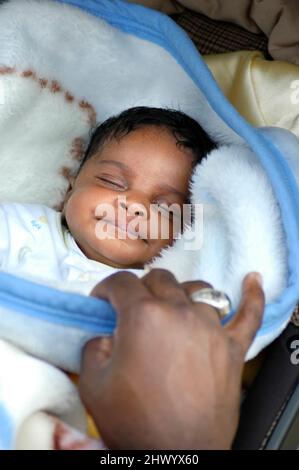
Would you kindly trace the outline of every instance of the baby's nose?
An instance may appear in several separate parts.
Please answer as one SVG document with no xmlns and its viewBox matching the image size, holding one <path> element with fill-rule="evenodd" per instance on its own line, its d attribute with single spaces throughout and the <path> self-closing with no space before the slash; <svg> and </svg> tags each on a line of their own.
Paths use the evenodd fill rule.
<svg viewBox="0 0 299 470">
<path fill-rule="evenodd" d="M 134 202 L 132 203 L 122 201 L 121 200 L 120 205 L 121 208 L 126 210 L 129 216 L 130 215 L 142 217 L 145 217 L 147 210 L 142 204 Z"/>
<path fill-rule="evenodd" d="M 135 217 L 139 217 L 145 219 L 149 218 L 150 203 L 149 198 L 145 192 L 135 190 L 131 190 L 125 195 L 124 199 L 120 198 L 119 201 L 120 208 L 126 210 L 128 216 Z"/>
</svg>

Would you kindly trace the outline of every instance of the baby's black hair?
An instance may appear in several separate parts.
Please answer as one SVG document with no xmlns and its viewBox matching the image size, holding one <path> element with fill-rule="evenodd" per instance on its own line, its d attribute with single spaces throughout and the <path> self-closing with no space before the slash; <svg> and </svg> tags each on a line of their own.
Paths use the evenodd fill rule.
<svg viewBox="0 0 299 470">
<path fill-rule="evenodd" d="M 172 132 L 177 141 L 176 145 L 191 149 L 194 156 L 194 166 L 202 160 L 212 149 L 216 148 L 216 144 L 196 121 L 181 111 L 170 109 L 140 106 L 128 109 L 115 116 L 109 118 L 101 124 L 94 130 L 84 156 L 80 165 L 79 171 L 87 160 L 92 157 L 95 153 L 101 150 L 106 142 L 114 138 L 119 139 L 137 129 L 151 125 L 167 129 Z"/>
</svg>

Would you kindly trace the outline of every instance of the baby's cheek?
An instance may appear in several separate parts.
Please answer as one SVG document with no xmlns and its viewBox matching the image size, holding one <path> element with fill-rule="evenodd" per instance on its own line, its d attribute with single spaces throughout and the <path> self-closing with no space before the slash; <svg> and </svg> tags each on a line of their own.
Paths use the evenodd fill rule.
<svg viewBox="0 0 299 470">
<path fill-rule="evenodd" d="M 88 197 L 88 194 L 83 192 L 75 192 L 69 199 L 66 205 L 65 210 L 65 215 L 68 226 L 71 232 L 75 236 L 86 229 L 91 219 L 92 208 L 91 201 Z"/>
<path fill-rule="evenodd" d="M 161 216 L 159 221 L 158 228 L 158 237 L 161 242 L 162 242 L 163 246 L 167 245 L 167 244 L 171 243 L 174 237 L 174 227 L 171 218 Z"/>
<path fill-rule="evenodd" d="M 155 238 L 151 238 L 150 244 L 152 245 L 152 248 L 154 252 L 154 256 L 155 256 L 164 248 L 171 245 L 174 240 L 173 225 L 170 220 L 167 225 L 165 221 L 160 224 L 158 231 L 158 236 Z"/>
<path fill-rule="evenodd" d="M 96 209 L 97 205 L 101 203 L 105 198 L 97 188 L 91 187 L 83 187 L 74 191 L 69 200 L 67 206 L 70 216 L 85 219 L 89 218 L 91 216 L 95 217 L 96 213 Z"/>
</svg>

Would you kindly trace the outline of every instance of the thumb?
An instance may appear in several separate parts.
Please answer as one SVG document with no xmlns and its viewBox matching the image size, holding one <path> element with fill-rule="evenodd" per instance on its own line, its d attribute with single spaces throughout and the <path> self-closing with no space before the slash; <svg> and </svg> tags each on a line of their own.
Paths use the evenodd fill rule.
<svg viewBox="0 0 299 470">
<path fill-rule="evenodd" d="M 262 279 L 259 273 L 252 272 L 246 275 L 243 282 L 243 290 L 240 304 L 235 316 L 225 327 L 229 335 L 240 347 L 244 356 L 249 348 L 262 322 L 265 303 L 265 299 L 264 292 L 262 288 Z"/>
</svg>

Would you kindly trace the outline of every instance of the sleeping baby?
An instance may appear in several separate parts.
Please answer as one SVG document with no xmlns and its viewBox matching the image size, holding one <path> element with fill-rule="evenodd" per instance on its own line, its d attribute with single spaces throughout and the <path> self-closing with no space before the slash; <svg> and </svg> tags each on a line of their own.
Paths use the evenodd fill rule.
<svg viewBox="0 0 299 470">
<path fill-rule="evenodd" d="M 77 174 L 71 178 L 70 186 L 65 198 L 62 213 L 42 205 L 10 203 L 1 203 L 1 269 L 52 284 L 74 286 L 77 291 L 88 295 L 94 285 L 117 270 L 128 269 L 140 276 L 144 274 L 144 268 L 163 248 L 172 244 L 177 234 L 182 228 L 182 209 L 189 199 L 189 183 L 194 167 L 216 146 L 196 121 L 181 112 L 167 109 L 136 107 L 125 111 L 101 124 L 93 134 Z"/>
<path fill-rule="evenodd" d="M 137 107 L 125 111 L 101 124 L 93 134 L 78 171 L 71 179 L 61 212 L 41 205 L 5 203 L 0 205 L 2 224 L 0 255 L 2 269 L 30 279 L 88 295 L 96 284 L 117 270 L 129 270 L 142 277 L 153 265 L 170 269 L 179 280 L 203 279 L 227 293 L 237 306 L 240 281 L 248 271 L 260 271 L 266 281 L 270 301 L 277 296 L 285 282 L 285 254 L 283 233 L 276 199 L 267 178 L 251 150 L 245 146 L 231 145 L 212 151 L 217 147 L 197 122 L 183 113 L 167 109 Z M 51 365 L 16 349 L 4 341 L 0 341 L 0 350 L 4 388 L 0 389 L 0 398 L 12 417 L 16 436 L 22 423 L 29 416 L 29 428 L 34 430 L 34 445 L 41 425 L 33 426 L 32 422 L 40 419 L 36 412 L 45 409 L 76 428 L 84 431 L 85 416 L 75 389 L 71 387 L 65 374 Z M 201 200 L 205 205 L 205 234 L 200 257 L 183 249 L 180 240 L 174 241 L 180 232 L 188 233 L 183 224 L 184 210 L 191 200 L 194 205 Z M 37 335 L 32 332 L 33 353 L 40 350 Z M 12 369 L 22 371 L 23 380 L 11 373 Z M 68 343 L 71 347 L 78 337 L 71 334 Z M 82 414 L 74 424 L 74 409 Z M 73 409 L 66 415 L 62 409 L 63 405 Z M 191 213 L 191 226 L 198 215 Z M 21 394 L 15 383 L 21 383 L 23 387 Z M 233 175 L 242 175 L 242 185 L 238 179 Z M 67 405 L 74 398 L 74 406 Z"/>
<path fill-rule="evenodd" d="M 77 174 L 72 177 L 63 205 L 62 212 L 58 212 L 46 206 L 35 204 L 4 203 L 0 205 L 1 229 L 0 256 L 2 269 L 35 281 L 88 295 L 96 284 L 115 271 L 127 269 L 140 276 L 144 275 L 145 268 L 163 249 L 172 244 L 178 232 L 182 230 L 182 208 L 189 200 L 189 188 L 190 178 L 196 165 L 216 146 L 196 121 L 181 112 L 167 109 L 137 107 L 125 111 L 115 117 L 110 118 L 98 127 L 93 134 Z M 30 448 L 29 442 L 20 443 L 20 439 L 33 435 L 31 445 L 37 448 L 37 436 L 42 435 L 41 430 L 49 436 L 49 448 L 58 443 L 57 432 L 64 427 L 62 423 L 35 411 L 44 410 L 52 411 L 79 429 L 84 430 L 83 411 L 79 404 L 76 391 L 71 386 L 65 374 L 47 363 L 36 359 L 7 343 L 0 341 L 1 364 L 8 364 L 2 371 L 6 387 L 0 394 L 0 400 L 7 407 L 8 413 L 13 415 L 16 448 Z M 62 411 L 63 404 L 73 410 L 66 418 Z M 19 373 L 12 375 L 11 370 L 22 371 L 23 382 Z M 23 383 L 21 394 L 15 381 Z M 26 386 L 28 375 L 32 380 Z"/>
</svg>

